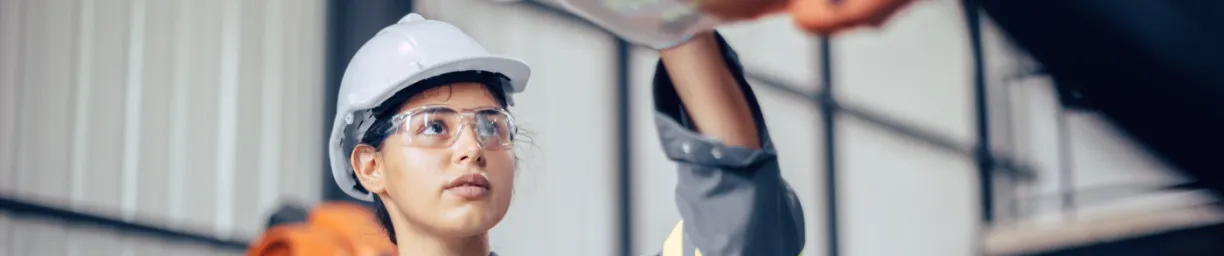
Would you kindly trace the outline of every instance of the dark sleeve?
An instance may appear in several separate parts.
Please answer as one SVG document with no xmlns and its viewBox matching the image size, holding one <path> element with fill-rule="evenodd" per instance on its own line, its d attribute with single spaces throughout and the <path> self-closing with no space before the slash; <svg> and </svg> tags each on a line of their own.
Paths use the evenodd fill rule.
<svg viewBox="0 0 1224 256">
<path fill-rule="evenodd" d="M 663 148 L 669 159 L 677 164 L 678 180 L 675 198 L 682 220 L 665 244 L 663 255 L 674 255 L 678 249 L 682 255 L 695 255 L 697 251 L 704 255 L 799 255 L 804 245 L 804 223 L 802 209 L 796 196 L 781 176 L 775 150 L 753 91 L 748 85 L 736 55 L 721 36 L 715 34 L 724 58 L 752 109 L 755 123 L 760 133 L 761 149 L 753 149 L 725 145 L 720 141 L 695 132 L 662 62 L 657 65 L 653 85 L 656 124 Z"/>
</svg>

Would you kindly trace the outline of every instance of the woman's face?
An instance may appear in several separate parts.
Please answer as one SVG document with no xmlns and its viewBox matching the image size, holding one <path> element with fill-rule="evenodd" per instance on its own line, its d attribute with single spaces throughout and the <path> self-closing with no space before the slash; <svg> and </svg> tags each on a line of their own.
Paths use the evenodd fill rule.
<svg viewBox="0 0 1224 256">
<path fill-rule="evenodd" d="M 476 235 L 487 232 L 503 218 L 509 206 L 513 189 L 515 158 L 511 149 L 483 149 L 478 142 L 474 127 L 470 123 L 463 127 L 459 137 L 448 147 L 420 147 L 411 145 L 403 138 L 410 136 L 408 129 L 402 129 L 397 133 L 387 137 L 380 152 L 371 157 L 356 157 L 355 164 L 367 165 L 359 162 L 375 162 L 368 165 L 372 171 L 358 171 L 363 183 L 370 183 L 366 187 L 381 197 L 396 226 L 397 232 L 421 232 L 458 237 Z M 428 105 L 442 105 L 458 110 L 499 107 L 498 101 L 484 85 L 476 83 L 457 83 L 428 90 L 405 102 L 398 112 L 402 113 Z M 460 127 L 448 127 L 444 129 L 460 129 Z M 423 230 L 404 230 L 406 223 L 406 228 Z"/>
</svg>

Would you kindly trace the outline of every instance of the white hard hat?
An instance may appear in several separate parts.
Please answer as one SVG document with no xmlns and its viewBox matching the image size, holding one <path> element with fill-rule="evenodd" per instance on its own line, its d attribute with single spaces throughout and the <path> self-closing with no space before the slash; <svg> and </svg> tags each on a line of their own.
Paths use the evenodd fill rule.
<svg viewBox="0 0 1224 256">
<path fill-rule="evenodd" d="M 373 195 L 358 189 L 359 182 L 355 179 L 349 160 L 351 152 L 370 125 L 371 111 L 399 91 L 420 81 L 449 73 L 467 71 L 480 71 L 496 73 L 504 76 L 509 80 L 502 89 L 507 94 L 505 98 L 513 104 L 509 94 L 524 91 L 531 70 L 525 63 L 516 59 L 491 54 L 475 40 L 454 26 L 440 21 L 428 20 L 415 13 L 406 16 L 396 23 L 381 30 L 358 50 L 349 63 L 342 78 L 336 105 L 336 113 L 328 145 L 332 174 L 338 186 L 350 196 L 367 201 L 373 200 Z"/>
</svg>

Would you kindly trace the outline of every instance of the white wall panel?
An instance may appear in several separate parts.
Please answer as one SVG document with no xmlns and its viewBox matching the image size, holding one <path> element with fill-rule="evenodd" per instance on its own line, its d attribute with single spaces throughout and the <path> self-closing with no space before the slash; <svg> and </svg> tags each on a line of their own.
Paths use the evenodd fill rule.
<svg viewBox="0 0 1224 256">
<path fill-rule="evenodd" d="M 819 43 L 816 38 L 798 30 L 789 16 L 773 16 L 754 21 L 729 25 L 718 30 L 730 43 L 735 46 L 743 64 L 752 72 L 782 79 L 786 82 L 799 86 L 804 90 L 813 92 L 818 90 L 820 77 L 819 66 Z"/>
<path fill-rule="evenodd" d="M 654 120 L 653 96 L 651 83 L 659 57 L 657 51 L 644 48 L 633 48 L 630 55 L 632 96 L 630 102 L 632 128 L 631 132 L 632 158 L 632 209 L 633 249 L 630 255 L 644 255 L 659 252 L 666 238 L 680 218 L 675 206 L 674 194 L 677 178 L 674 165 L 667 158 L 662 149 Z"/>
<path fill-rule="evenodd" d="M 977 211 L 976 173 L 970 158 L 944 153 L 915 141 L 889 133 L 852 118 L 840 117 L 836 128 L 838 135 L 837 147 L 838 151 L 839 214 L 843 255 L 975 255 Z"/>
<path fill-rule="evenodd" d="M 240 239 L 254 236 L 275 204 L 288 197 L 309 203 L 318 200 L 322 145 L 322 75 L 324 19 L 323 1 L 296 2 L 290 6 L 282 1 L 49 0 L 45 1 L 4 0 L 0 5 L 0 53 L 11 58 L 0 58 L 0 171 L 0 193 L 21 199 L 157 225 L 165 225 Z M 160 255 L 161 248 L 178 253 L 182 244 L 167 245 L 162 241 L 101 227 L 5 214 L 0 219 L 0 255 Z M 216 255 L 215 249 L 202 249 L 201 255 Z"/>
<path fill-rule="evenodd" d="M 88 68 L 82 68 L 78 76 L 76 107 L 73 115 L 75 120 L 70 127 L 75 130 L 71 139 L 74 149 L 79 147 L 81 155 L 75 158 L 70 176 L 74 182 L 71 188 L 74 205 L 79 205 L 78 209 L 115 209 L 120 207 L 120 193 L 122 186 L 122 162 L 126 145 L 124 140 L 126 76 L 131 63 L 127 57 L 129 37 L 130 1 L 110 1 L 83 5 L 91 8 L 82 8 L 81 12 L 92 12 L 92 21 L 80 23 L 92 25 L 79 27 L 78 31 L 90 33 L 93 38 L 78 42 L 78 55 Z M 82 2 L 96 2 L 87 0 Z"/>
<path fill-rule="evenodd" d="M 281 72 L 286 75 L 280 75 L 282 95 L 282 111 L 277 116 L 278 122 L 286 124 L 279 135 L 284 149 L 300 149 L 308 146 L 309 142 L 301 139 L 311 135 L 299 129 L 289 129 L 288 124 L 304 124 L 303 114 L 299 111 L 305 109 L 309 101 L 303 98 L 304 92 L 310 88 L 303 85 L 310 81 L 299 72 L 307 67 L 305 60 L 296 49 L 306 46 L 302 39 L 306 25 L 301 22 L 302 7 L 289 4 L 282 4 L 283 8 L 281 12 L 284 18 L 281 32 L 282 43 L 282 67 Z M 298 181 L 309 176 L 318 176 L 312 174 L 304 174 L 307 160 L 300 155 L 289 153 L 285 151 L 281 156 L 282 169 L 276 177 L 289 182 L 280 184 L 278 192 L 282 195 L 291 195 L 303 192 L 306 185 Z M 305 198 L 292 198 L 298 200 Z"/>
<path fill-rule="evenodd" d="M 21 58 L 9 57 L 0 59 L 0 193 L 15 193 L 17 182 L 16 154 L 19 149 L 17 138 L 19 113 L 17 109 L 20 90 L 19 84 L 21 71 Z M 21 39 L 23 16 L 22 3 L 18 0 L 0 0 L 0 56 L 21 56 Z M 12 220 L 13 216 L 6 212 L 0 212 L 0 255 L 14 255 L 15 231 L 18 224 Z"/>
<path fill-rule="evenodd" d="M 19 223 L 14 222 L 14 216 L 7 212 L 0 212 L 0 256 L 12 255 L 16 253 L 15 251 L 14 244 L 16 237 L 14 236 L 15 228 Z"/>
<path fill-rule="evenodd" d="M 69 181 L 68 149 L 72 148 L 71 138 L 63 135 L 71 134 L 72 120 L 74 72 L 74 53 L 76 9 L 72 2 L 65 0 L 48 1 L 22 1 L 23 27 L 20 37 L 27 40 L 22 43 L 21 64 L 22 72 L 18 100 L 20 108 L 18 121 L 17 156 L 15 161 L 17 166 L 17 187 L 18 193 L 61 204 L 66 204 L 69 188 L 64 187 Z"/>
<path fill-rule="evenodd" d="M 128 255 L 137 256 L 151 256 L 176 254 L 176 252 L 165 249 L 168 248 L 175 248 L 159 237 L 139 235 L 130 235 L 125 238 L 128 243 L 126 246 L 133 251 Z"/>
<path fill-rule="evenodd" d="M 266 210 L 259 207 L 259 194 L 261 181 L 260 158 L 268 157 L 261 153 L 262 122 L 264 111 L 258 111 L 264 106 L 262 102 L 264 89 L 262 85 L 264 67 L 262 55 L 265 29 L 264 25 L 266 1 L 237 1 L 227 3 L 239 10 L 234 21 L 228 28 L 233 29 L 241 25 L 240 31 L 232 32 L 236 55 L 231 57 L 234 63 L 227 65 L 234 74 L 232 87 L 228 90 L 233 96 L 234 108 L 230 109 L 233 120 L 232 134 L 233 138 L 229 151 L 232 155 L 230 170 L 232 193 L 227 194 L 233 206 L 226 214 L 230 216 L 232 227 L 241 234 L 253 234 L 263 229 L 263 219 L 255 218 L 239 218 L 243 216 L 267 216 L 262 214 Z"/>
<path fill-rule="evenodd" d="M 507 217 L 491 234 L 493 249 L 503 255 L 612 255 L 617 251 L 616 165 L 615 80 L 613 38 L 579 23 L 518 4 L 501 5 L 481 0 L 441 0 L 437 1 L 417 1 L 416 10 L 427 18 L 450 22 L 471 35 L 493 52 L 521 58 L 532 66 L 533 76 L 526 92 L 516 97 L 517 106 L 512 108 L 521 126 L 534 134 L 534 145 L 518 150 L 524 162 L 517 178 L 514 203 Z"/>
<path fill-rule="evenodd" d="M 322 170 L 324 162 L 319 158 L 324 158 L 326 136 L 330 133 L 330 129 L 321 125 L 310 125 L 322 123 L 326 120 L 331 121 L 331 117 L 323 117 L 320 113 L 324 112 L 325 106 L 317 102 L 324 102 L 324 90 L 320 89 L 324 80 L 324 68 L 326 40 L 327 15 L 326 8 L 326 1 L 305 2 L 301 1 L 288 1 L 283 6 L 297 6 L 303 10 L 291 16 L 296 18 L 299 25 L 298 29 L 305 34 L 297 39 L 304 43 L 298 47 L 292 49 L 292 53 L 302 57 L 301 63 L 302 67 L 289 75 L 303 77 L 302 81 L 292 86 L 301 87 L 306 94 L 300 96 L 304 103 L 300 111 L 293 111 L 306 119 L 299 124 L 295 124 L 293 128 L 303 132 L 303 136 L 290 139 L 306 142 L 304 146 L 291 153 L 302 158 L 300 170 L 306 173 L 299 176 L 296 182 L 303 185 L 300 190 L 296 190 L 293 194 L 311 202 L 320 200 L 323 183 L 319 177 L 311 175 L 318 173 L 314 170 Z"/>
<path fill-rule="evenodd" d="M 123 254 L 125 250 L 132 250 L 123 245 L 125 239 L 117 231 L 109 228 L 86 224 L 71 224 L 60 222 L 66 227 L 68 240 L 68 255 L 73 256 L 91 256 L 93 255 L 118 256 Z"/>
<path fill-rule="evenodd" d="M 20 32 L 17 37 L 23 39 L 19 44 L 22 53 L 13 56 L 19 56 L 20 79 L 15 86 L 19 86 L 17 96 L 18 116 L 16 120 L 16 156 L 13 161 L 15 165 L 16 193 L 45 203 L 66 206 L 69 199 L 69 165 L 67 160 L 71 155 L 71 136 L 64 136 L 72 132 L 73 85 L 76 81 L 74 59 L 75 32 L 77 8 L 70 0 L 55 1 L 21 1 L 20 6 L 22 14 Z M 68 252 L 60 241 L 66 240 L 66 229 L 58 223 L 26 218 L 15 219 L 13 238 L 14 254 L 27 255 L 64 255 Z"/>
<path fill-rule="evenodd" d="M 185 139 L 180 150 L 184 150 L 187 157 L 183 159 L 186 163 L 185 182 L 182 187 L 185 192 L 183 200 L 189 203 L 182 206 L 184 210 L 183 221 L 191 225 L 212 227 L 211 223 L 218 217 L 216 212 L 219 193 L 216 187 L 219 169 L 218 161 L 219 127 L 219 91 L 221 83 L 221 44 L 218 40 L 222 37 L 221 24 L 223 3 L 219 1 L 185 1 L 192 15 L 183 18 L 184 22 L 189 23 L 190 33 L 179 42 L 190 44 L 190 52 L 187 56 L 188 71 L 185 90 L 187 96 L 186 126 Z"/>
<path fill-rule="evenodd" d="M 319 1 L 304 3 L 293 1 L 269 1 L 268 4 L 279 4 L 280 8 L 268 8 L 267 10 L 277 10 L 283 19 L 277 23 L 281 24 L 281 45 L 271 46 L 280 51 L 278 59 L 281 75 L 274 80 L 280 80 L 282 96 L 279 134 L 283 151 L 280 171 L 281 183 L 277 185 L 283 198 L 310 202 L 319 200 L 321 182 L 317 171 L 322 168 L 323 142 L 325 134 L 321 115 L 323 108 L 322 90 L 318 88 L 323 80 L 323 34 L 325 30 L 322 8 L 325 2 Z M 271 208 L 264 206 L 265 213 L 270 212 Z"/>
<path fill-rule="evenodd" d="M 265 4 L 263 13 L 259 26 L 262 27 L 262 41 L 260 46 L 261 72 L 257 82 L 260 86 L 254 86 L 261 89 L 259 103 L 259 117 L 256 121 L 259 125 L 259 130 L 243 130 L 247 134 L 256 134 L 259 141 L 259 156 L 255 165 L 249 165 L 241 172 L 248 173 L 253 177 L 258 177 L 258 205 L 268 206 L 276 203 L 280 196 L 280 173 L 285 172 L 281 163 L 285 150 L 282 145 L 285 127 L 283 119 L 286 87 L 284 75 L 285 65 L 283 48 L 286 41 L 284 28 L 285 6 L 282 0 L 261 1 Z M 258 209 L 261 217 L 273 209 Z"/>
<path fill-rule="evenodd" d="M 976 175 L 970 156 L 948 154 L 914 140 L 890 133 L 852 118 L 841 116 L 837 125 L 840 242 L 844 255 L 973 255 L 978 217 Z M 862 29 L 834 38 L 833 52 L 834 84 L 838 98 L 881 112 L 890 117 L 950 136 L 964 143 L 972 143 L 975 139 L 973 131 L 972 76 L 967 36 L 959 4 L 955 1 L 922 1 L 901 12 L 887 25 L 879 29 Z"/>
<path fill-rule="evenodd" d="M 67 256 L 68 252 L 67 248 L 63 242 L 67 236 L 66 229 L 63 223 L 57 221 L 34 217 L 26 217 L 22 216 L 12 218 L 16 225 L 14 227 L 17 232 L 13 235 L 12 250 L 12 255 Z"/>
<path fill-rule="evenodd" d="M 141 91 L 139 132 L 137 137 L 139 157 L 136 194 L 137 214 L 143 216 L 157 216 L 168 219 L 170 212 L 171 199 L 168 195 L 172 188 L 170 182 L 172 168 L 170 158 L 169 146 L 173 116 L 178 113 L 173 112 L 174 74 L 174 31 L 177 3 L 173 1 L 157 1 L 143 0 L 145 15 L 143 53 L 143 72 L 139 73 Z"/>
<path fill-rule="evenodd" d="M 864 29 L 840 35 L 833 40 L 834 83 L 838 97 L 878 110 L 892 117 L 949 135 L 968 143 L 974 141 L 971 59 L 965 27 L 958 1 L 918 1 L 899 13 L 886 25 L 880 29 Z"/>
<path fill-rule="evenodd" d="M 20 91 L 19 81 L 22 79 L 21 58 L 13 57 L 0 58 L 0 190 L 10 194 L 16 190 L 17 178 L 16 154 L 19 149 L 17 141 L 18 123 L 20 112 L 18 111 Z M 22 56 L 22 25 L 24 21 L 22 2 L 18 0 L 1 0 L 0 5 L 0 56 Z M 0 232 L 4 232 L 4 228 L 0 228 Z"/>
</svg>

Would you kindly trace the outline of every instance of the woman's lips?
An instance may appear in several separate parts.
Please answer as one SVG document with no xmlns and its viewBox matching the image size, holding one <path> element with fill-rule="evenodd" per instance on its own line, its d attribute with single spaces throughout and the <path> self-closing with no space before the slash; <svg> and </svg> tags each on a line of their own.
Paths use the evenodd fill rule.
<svg viewBox="0 0 1224 256">
<path fill-rule="evenodd" d="M 458 177 L 450 181 L 444 188 L 450 194 L 466 199 L 477 199 L 485 197 L 489 192 L 490 184 L 487 178 L 481 173 L 470 173 Z"/>
</svg>

